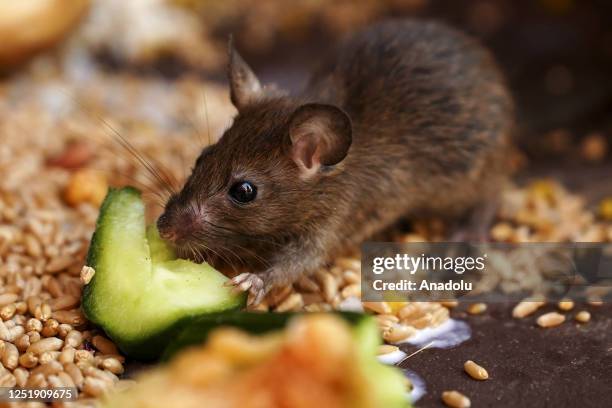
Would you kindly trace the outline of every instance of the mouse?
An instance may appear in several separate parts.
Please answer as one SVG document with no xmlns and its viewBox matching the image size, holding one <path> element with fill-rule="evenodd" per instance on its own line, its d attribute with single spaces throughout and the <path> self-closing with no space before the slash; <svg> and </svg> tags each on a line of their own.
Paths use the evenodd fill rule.
<svg viewBox="0 0 612 408">
<path fill-rule="evenodd" d="M 303 91 L 292 95 L 271 84 L 263 84 L 235 48 L 230 38 L 228 73 L 230 98 L 237 111 L 232 123 L 215 144 L 204 147 L 182 189 L 169 198 L 157 223 L 161 237 L 170 242 L 181 256 L 199 260 L 221 259 L 246 268 L 230 281 L 236 291 L 247 291 L 250 306 L 260 303 L 270 290 L 292 284 L 302 276 L 313 274 L 338 253 L 360 244 L 404 218 L 432 216 L 448 219 L 478 219 L 487 203 L 495 201 L 508 176 L 507 159 L 514 120 L 514 105 L 504 77 L 492 54 L 473 37 L 439 22 L 406 19 L 385 21 L 365 28 L 340 41 L 334 51 L 314 69 Z"/>
</svg>

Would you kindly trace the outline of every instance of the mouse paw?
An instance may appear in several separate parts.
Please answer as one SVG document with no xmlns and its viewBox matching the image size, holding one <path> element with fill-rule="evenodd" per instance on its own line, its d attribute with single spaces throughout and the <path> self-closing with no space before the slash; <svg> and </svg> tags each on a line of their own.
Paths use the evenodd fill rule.
<svg viewBox="0 0 612 408">
<path fill-rule="evenodd" d="M 225 285 L 229 286 L 233 286 L 233 292 L 243 292 L 248 291 L 248 300 L 247 302 L 248 306 L 254 306 L 261 303 L 266 293 L 263 280 L 255 274 L 251 273 L 242 273 L 232 279 Z"/>
</svg>

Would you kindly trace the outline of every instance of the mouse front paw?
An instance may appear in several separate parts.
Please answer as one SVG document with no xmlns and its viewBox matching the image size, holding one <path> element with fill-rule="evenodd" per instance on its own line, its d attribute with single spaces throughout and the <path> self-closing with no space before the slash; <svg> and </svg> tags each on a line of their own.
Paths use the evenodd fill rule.
<svg viewBox="0 0 612 408">
<path fill-rule="evenodd" d="M 227 282 L 226 286 L 233 286 L 233 292 L 244 292 L 248 291 L 248 295 L 247 306 L 255 306 L 261 303 L 266 293 L 263 280 L 257 275 L 253 273 L 241 273 Z"/>
</svg>

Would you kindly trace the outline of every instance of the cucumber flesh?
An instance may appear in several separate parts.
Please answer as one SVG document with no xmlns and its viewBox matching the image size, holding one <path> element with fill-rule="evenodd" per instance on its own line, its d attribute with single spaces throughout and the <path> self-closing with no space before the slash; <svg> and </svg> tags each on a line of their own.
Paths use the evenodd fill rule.
<svg viewBox="0 0 612 408">
<path fill-rule="evenodd" d="M 82 303 L 85 314 L 93 322 L 101 326 L 125 353 L 137 358 L 148 359 L 156 357 L 174 332 L 195 317 L 205 314 L 235 309 L 244 305 L 245 294 L 233 294 L 229 288 L 223 285 L 229 280 L 223 275 L 207 264 L 197 264 L 187 260 L 177 258 L 173 251 L 161 239 L 154 226 L 146 230 L 144 206 L 138 191 L 130 187 L 117 190 L 111 190 L 103 203 L 89 250 L 87 264 L 95 269 L 96 273 L 84 290 Z"/>
</svg>

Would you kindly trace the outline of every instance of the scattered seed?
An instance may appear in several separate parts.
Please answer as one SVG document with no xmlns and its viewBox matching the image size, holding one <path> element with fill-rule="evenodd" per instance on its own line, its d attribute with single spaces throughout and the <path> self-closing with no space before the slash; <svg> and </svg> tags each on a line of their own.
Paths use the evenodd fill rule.
<svg viewBox="0 0 612 408">
<path fill-rule="evenodd" d="M 331 302 L 335 297 L 338 292 L 338 285 L 334 277 L 330 274 L 324 274 L 321 282 L 323 290 L 324 297 L 326 301 Z"/>
<path fill-rule="evenodd" d="M 469 398 L 458 391 L 453 390 L 451 391 L 444 391 L 442 394 L 442 400 L 448 407 L 455 408 L 468 408 L 471 406 L 471 402 Z"/>
<path fill-rule="evenodd" d="M 5 371 L 0 373 L 0 387 L 5 387 L 10 388 L 14 387 L 17 383 L 16 377 L 8 371 Z"/>
<path fill-rule="evenodd" d="M 121 375 L 124 371 L 124 370 L 123 366 L 120 361 L 114 358 L 105 358 L 102 362 L 101 367 L 109 371 L 114 374 Z"/>
<path fill-rule="evenodd" d="M 575 316 L 575 320 L 581 323 L 587 323 L 591 318 L 591 314 L 587 311 L 583 311 L 585 310 L 578 312 Z"/>
<path fill-rule="evenodd" d="M 4 349 L 1 360 L 3 366 L 8 369 L 12 369 L 16 368 L 19 363 L 19 352 L 16 346 L 9 342 L 4 342 Z"/>
<path fill-rule="evenodd" d="M 524 300 L 515 306 L 511 315 L 515 318 L 523 318 L 528 316 L 532 314 L 539 308 L 546 303 L 541 301 L 536 301 Z"/>
<path fill-rule="evenodd" d="M 56 298 L 50 301 L 50 305 L 53 311 L 58 311 L 70 309 L 73 309 L 80 304 L 80 298 L 76 296 L 68 295 L 64 295 Z"/>
<path fill-rule="evenodd" d="M 83 340 L 83 336 L 81 332 L 74 330 L 72 331 L 71 331 L 66 335 L 65 340 L 66 345 L 72 346 L 73 348 L 77 348 L 82 344 Z"/>
<path fill-rule="evenodd" d="M 565 316 L 556 312 L 550 312 L 539 316 L 536 322 L 539 326 L 545 328 L 553 327 L 557 326 L 561 324 L 565 321 Z"/>
<path fill-rule="evenodd" d="M 385 344 L 381 345 L 380 344 L 378 351 L 378 355 L 383 355 L 395 352 L 399 350 L 400 349 L 396 346 Z"/>
<path fill-rule="evenodd" d="M 24 387 L 28 379 L 30 374 L 28 370 L 24 368 L 20 367 L 19 367 L 14 370 L 13 369 L 13 374 L 16 380 L 16 385 L 20 387 Z"/>
<path fill-rule="evenodd" d="M 44 337 L 52 337 L 57 335 L 59 330 L 59 324 L 57 320 L 53 319 L 50 319 L 45 321 L 41 333 Z"/>
<path fill-rule="evenodd" d="M 72 325 L 73 326 L 81 326 L 86 323 L 86 319 L 84 315 L 80 309 L 74 309 L 72 310 L 59 310 L 53 313 L 53 318 L 57 320 L 58 322 Z"/>
<path fill-rule="evenodd" d="M 595 297 L 593 297 L 588 300 L 587 301 L 588 304 L 592 306 L 598 307 L 603 305 L 603 300 L 600 300 L 602 299 Z"/>
<path fill-rule="evenodd" d="M 558 302 L 558 308 L 563 311 L 568 311 L 573 309 L 574 305 L 574 304 L 573 300 L 569 299 L 565 299 Z"/>
<path fill-rule="evenodd" d="M 383 336 L 384 340 L 393 343 L 397 343 L 407 339 L 413 336 L 417 332 L 414 328 L 409 326 L 401 325 L 396 324 L 389 328 L 383 332 Z"/>
<path fill-rule="evenodd" d="M 276 307 L 276 312 L 283 312 L 297 310 L 301 308 L 304 304 L 301 294 L 297 293 L 292 293 L 294 294 L 289 295 L 285 300 Z M 115 353 L 107 353 L 110 354 L 117 354 Z"/>
<path fill-rule="evenodd" d="M 89 284 L 89 283 L 95 274 L 95 269 L 91 267 L 87 266 L 83 266 L 80 273 L 80 281 L 85 285 Z"/>
<path fill-rule="evenodd" d="M 42 322 L 35 318 L 30 318 L 26 323 L 26 330 L 29 331 L 35 331 L 39 332 L 42 330 L 43 326 Z"/>
<path fill-rule="evenodd" d="M 14 343 L 17 348 L 20 352 L 25 352 L 30 345 L 30 339 L 28 335 L 24 334 L 15 339 Z"/>
<path fill-rule="evenodd" d="M 447 308 L 454 308 L 458 306 L 458 301 L 456 300 L 446 300 L 448 301 L 444 301 L 440 302 L 441 305 Z"/>
<path fill-rule="evenodd" d="M 77 387 L 82 388 L 84 380 L 84 379 L 83 375 L 80 369 L 73 363 L 67 363 L 69 364 L 64 364 L 64 369 L 67 374 L 71 377 L 74 383 Z"/>
<path fill-rule="evenodd" d="M 12 318 L 15 315 L 16 311 L 16 306 L 13 302 L 0 308 L 0 317 L 4 320 L 8 320 Z"/>
<path fill-rule="evenodd" d="M 464 364 L 464 369 L 468 375 L 474 379 L 479 380 L 485 380 L 489 378 L 488 372 L 481 366 L 477 364 L 471 360 L 467 360 Z"/>
<path fill-rule="evenodd" d="M 376 313 L 383 314 L 389 314 L 392 312 L 391 308 L 387 302 L 362 302 L 364 308 L 365 308 Z"/>
<path fill-rule="evenodd" d="M 44 364 L 38 366 L 31 371 L 31 375 L 42 374 L 46 377 L 50 375 L 55 375 L 63 370 L 63 366 L 57 361 L 52 360 Z"/>
<path fill-rule="evenodd" d="M 34 353 L 30 352 L 26 352 L 19 357 L 19 364 L 22 366 L 26 368 L 31 368 L 35 367 L 38 363 L 38 358 Z"/>
<path fill-rule="evenodd" d="M 119 353 L 115 345 L 108 339 L 99 335 L 97 335 L 92 338 L 92 342 L 95 348 L 104 354 L 119 354 Z"/>
<path fill-rule="evenodd" d="M 487 309 L 487 305 L 484 303 L 473 303 L 468 306 L 467 311 L 469 313 L 473 315 L 481 314 L 485 312 Z"/>
<path fill-rule="evenodd" d="M 12 293 L 3 293 L 5 294 L 0 294 L 0 307 L 16 302 L 19 298 L 20 297 L 16 294 Z"/>
<path fill-rule="evenodd" d="M 46 351 L 55 351 L 59 350 L 62 346 L 64 342 L 60 339 L 55 337 L 48 337 L 41 340 L 33 344 L 29 347 L 27 351 L 35 354 L 39 355 Z"/>
<path fill-rule="evenodd" d="M 83 392 L 94 397 L 99 397 L 103 395 L 107 388 L 107 383 L 102 380 L 98 378 L 92 377 L 85 377 L 83 384 Z"/>
</svg>

